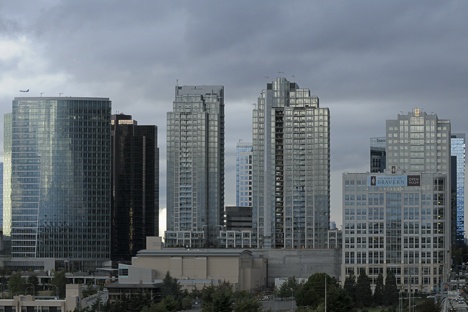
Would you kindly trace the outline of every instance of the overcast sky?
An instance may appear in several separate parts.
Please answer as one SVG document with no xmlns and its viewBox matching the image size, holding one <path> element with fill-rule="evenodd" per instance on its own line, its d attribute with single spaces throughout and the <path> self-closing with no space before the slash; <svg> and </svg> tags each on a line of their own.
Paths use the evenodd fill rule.
<svg viewBox="0 0 468 312">
<path fill-rule="evenodd" d="M 109 97 L 113 103 L 113 113 L 121 112 L 132 115 L 141 124 L 154 124 L 158 126 L 160 154 L 160 206 L 165 208 L 166 152 L 166 113 L 172 109 L 175 85 L 224 85 L 226 112 L 226 205 L 235 204 L 235 147 L 238 140 L 250 141 L 252 107 L 266 83 L 281 75 L 320 97 L 320 106 L 329 108 L 331 116 L 332 220 L 341 226 L 341 176 L 343 172 L 366 172 L 369 167 L 369 137 L 385 135 L 385 119 L 392 119 L 417 107 L 451 121 L 453 132 L 468 132 L 467 118 L 468 86 L 468 1 L 344 1 L 238 1 L 149 1 L 84 0 L 76 1 L 36 0 L 22 1 L 0 0 L 0 114 L 10 112 L 12 99 L 17 96 L 82 96 Z M 19 93 L 20 89 L 30 89 L 29 93 Z M 0 136 L 3 142 L 3 125 Z"/>
</svg>

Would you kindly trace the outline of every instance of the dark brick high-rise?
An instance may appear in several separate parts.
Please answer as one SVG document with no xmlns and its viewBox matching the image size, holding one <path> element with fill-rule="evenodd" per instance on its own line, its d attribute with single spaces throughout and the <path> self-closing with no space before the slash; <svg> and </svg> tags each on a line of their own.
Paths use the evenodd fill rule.
<svg viewBox="0 0 468 312">
<path fill-rule="evenodd" d="M 140 249 L 146 249 L 146 236 L 159 236 L 159 150 L 157 146 L 157 127 L 153 125 L 138 125 L 131 115 L 118 114 L 112 116 L 112 241 L 112 247 L 111 251 L 112 259 L 117 261 L 130 260 Z"/>
</svg>

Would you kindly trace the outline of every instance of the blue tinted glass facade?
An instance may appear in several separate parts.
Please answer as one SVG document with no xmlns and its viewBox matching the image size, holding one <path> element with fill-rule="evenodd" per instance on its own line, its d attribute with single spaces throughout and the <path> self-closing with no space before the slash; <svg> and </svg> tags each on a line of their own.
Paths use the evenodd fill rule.
<svg viewBox="0 0 468 312">
<path fill-rule="evenodd" d="M 11 133 L 5 132 L 5 142 L 11 141 L 5 148 L 7 161 L 11 162 L 11 172 L 7 178 L 11 185 L 9 189 L 11 202 L 7 202 L 6 215 L 12 215 L 4 224 L 5 234 L 11 236 L 11 257 L 48 257 L 68 259 L 110 259 L 110 163 L 111 159 L 110 146 L 110 124 L 111 102 L 106 98 L 40 98 L 14 98 L 11 119 Z"/>
</svg>

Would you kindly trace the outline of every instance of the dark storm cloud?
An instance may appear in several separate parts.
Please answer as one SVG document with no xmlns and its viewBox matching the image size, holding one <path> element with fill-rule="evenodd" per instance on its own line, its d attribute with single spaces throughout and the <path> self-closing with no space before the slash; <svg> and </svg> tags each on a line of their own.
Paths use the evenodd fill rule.
<svg viewBox="0 0 468 312">
<path fill-rule="evenodd" d="M 59 85 L 50 84 L 50 93 L 80 96 L 104 96 L 112 98 L 114 110 L 131 114 L 142 124 L 158 124 L 161 162 L 161 184 L 165 184 L 165 140 L 166 112 L 171 110 L 176 80 L 180 84 L 220 84 L 225 86 L 226 120 L 226 204 L 233 204 L 235 147 L 238 140 L 250 141 L 252 105 L 268 82 L 282 75 L 319 96 L 321 106 L 330 108 L 331 115 L 332 165 L 332 219 L 340 219 L 341 172 L 368 170 L 369 137 L 385 135 L 385 119 L 395 119 L 399 113 L 408 113 L 414 106 L 452 121 L 452 130 L 468 133 L 466 121 L 468 62 L 468 24 L 465 14 L 468 10 L 468 2 L 462 1 L 277 1 L 140 1 L 136 3 L 127 1 L 33 1 L 9 2 L 0 0 L 0 35 L 13 37 L 26 36 L 34 54 L 45 64 L 41 68 L 51 74 L 63 74 L 67 78 Z M 8 61 L 1 67 L 13 71 L 15 63 Z M 47 78 L 40 77 L 41 89 L 46 87 Z M 1 94 L 8 101 L 19 94 Z M 31 69 L 30 80 L 38 75 Z"/>
</svg>

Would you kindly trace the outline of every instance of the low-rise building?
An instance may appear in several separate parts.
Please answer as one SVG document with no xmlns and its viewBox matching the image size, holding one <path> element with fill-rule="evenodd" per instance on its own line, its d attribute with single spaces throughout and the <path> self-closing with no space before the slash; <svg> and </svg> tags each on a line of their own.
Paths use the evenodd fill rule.
<svg viewBox="0 0 468 312">
<path fill-rule="evenodd" d="M 84 307 L 81 303 L 81 285 L 74 285 L 68 284 L 66 287 L 66 299 L 58 299 L 57 297 L 43 298 L 37 296 L 25 295 L 14 296 L 12 299 L 0 299 L 0 311 L 34 311 L 61 312 L 74 311 L 75 309 Z"/>
<path fill-rule="evenodd" d="M 240 249 L 195 249 L 163 248 L 158 237 L 147 237 L 147 249 L 139 251 L 137 256 L 133 258 L 132 265 L 120 264 L 118 282 L 108 285 L 110 300 L 115 300 L 124 293 L 129 293 L 137 289 L 149 290 L 156 296 L 167 272 L 174 278 L 178 280 L 183 289 L 190 291 L 210 285 L 217 285 L 224 282 L 230 283 L 234 290 L 250 290 L 265 287 L 267 279 L 267 259 L 252 255 L 252 251 Z"/>
</svg>

